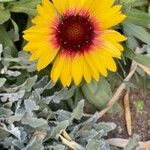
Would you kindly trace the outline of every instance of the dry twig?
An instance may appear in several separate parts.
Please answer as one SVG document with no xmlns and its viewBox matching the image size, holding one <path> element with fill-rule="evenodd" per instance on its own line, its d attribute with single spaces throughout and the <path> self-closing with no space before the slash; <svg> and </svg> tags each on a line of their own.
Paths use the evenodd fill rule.
<svg viewBox="0 0 150 150">
<path fill-rule="evenodd" d="M 120 97 L 122 92 L 126 87 L 127 86 L 125 82 L 128 82 L 134 74 L 137 68 L 137 63 L 133 63 L 132 68 L 131 66 L 131 70 L 128 75 L 124 80 L 124 81 L 119 87 L 116 91 L 112 98 L 111 99 L 108 103 L 106 108 L 99 112 L 97 114 L 99 118 L 103 116 L 110 108 L 112 108 L 113 105 L 118 101 Z"/>
<path fill-rule="evenodd" d="M 150 74 L 150 67 L 144 66 L 145 65 L 138 64 L 149 76 Z"/>
<path fill-rule="evenodd" d="M 63 144 L 74 150 L 85 150 L 85 148 L 71 139 L 71 138 L 66 131 L 63 131 L 61 136 L 60 134 L 58 135 L 62 141 Z"/>
</svg>

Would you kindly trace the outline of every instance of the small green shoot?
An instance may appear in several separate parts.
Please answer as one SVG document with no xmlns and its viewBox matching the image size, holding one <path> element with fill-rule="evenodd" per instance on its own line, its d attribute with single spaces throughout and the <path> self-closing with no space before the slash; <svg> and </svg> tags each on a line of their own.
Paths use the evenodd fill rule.
<svg viewBox="0 0 150 150">
<path fill-rule="evenodd" d="M 144 108 L 144 104 L 143 100 L 139 99 L 138 100 L 134 102 L 134 105 L 137 113 L 142 113 L 142 112 Z"/>
</svg>

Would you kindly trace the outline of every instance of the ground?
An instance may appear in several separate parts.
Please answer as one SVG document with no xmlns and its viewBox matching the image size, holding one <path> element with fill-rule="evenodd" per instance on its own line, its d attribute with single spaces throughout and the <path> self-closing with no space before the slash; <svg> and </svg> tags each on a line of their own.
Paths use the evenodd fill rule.
<svg viewBox="0 0 150 150">
<path fill-rule="evenodd" d="M 150 140 L 150 90 L 135 90 L 137 91 L 132 91 L 132 93 L 130 95 L 131 115 L 132 113 L 132 128 L 133 134 L 138 134 L 140 137 L 141 141 L 146 141 Z M 116 130 L 112 132 L 109 136 L 113 138 L 115 137 L 118 138 L 128 138 L 130 137 L 127 132 L 125 122 L 124 111 L 122 110 L 121 112 L 114 115 L 107 114 L 101 119 L 104 121 L 110 121 L 115 122 L 118 126 Z M 135 102 L 137 102 L 139 99 L 143 101 L 144 103 L 143 111 L 139 112 L 136 111 Z M 122 104 L 121 104 L 122 106 L 124 105 Z"/>
</svg>

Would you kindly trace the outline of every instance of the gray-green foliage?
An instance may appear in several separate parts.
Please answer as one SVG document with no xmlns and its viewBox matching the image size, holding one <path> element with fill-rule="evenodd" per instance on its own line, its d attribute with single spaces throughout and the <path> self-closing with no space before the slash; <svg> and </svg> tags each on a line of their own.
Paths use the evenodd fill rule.
<svg viewBox="0 0 150 150">
<path fill-rule="evenodd" d="M 8 52 L 1 59 L 2 66 L 1 67 L 2 76 L 6 76 L 4 81 L 4 77 L 0 78 L 2 80 L 1 84 L 0 93 L 0 126 L 0 142 L 3 147 L 7 149 L 33 150 L 56 149 L 56 150 L 63 149 L 69 149 L 59 140 L 58 135 L 61 134 L 65 129 L 70 134 L 71 138 L 83 147 L 88 150 L 92 148 L 95 150 L 103 149 L 109 150 L 110 146 L 105 138 L 108 133 L 116 128 L 116 124 L 112 123 L 98 122 L 96 115 L 87 121 L 83 121 L 84 115 L 84 110 L 85 100 L 80 100 L 71 112 L 67 110 L 67 102 L 73 100 L 72 97 L 74 95 L 75 89 L 73 86 L 71 89 L 63 89 L 53 90 L 55 86 L 49 79 L 47 75 L 41 78 L 36 75 L 32 75 L 35 71 L 35 64 L 27 62 L 22 63 L 22 60 L 26 59 L 28 53 L 24 52 L 19 52 L 19 57 L 13 57 L 9 51 L 12 49 L 8 49 Z M 15 76 L 6 72 L 10 71 L 16 73 L 16 67 L 18 73 L 19 71 L 18 78 L 22 81 L 18 82 Z M 22 73 L 27 72 L 26 76 L 22 79 Z M 32 67 L 29 73 L 28 69 L 31 65 Z M 6 63 L 5 70 L 3 65 Z M 28 63 L 28 67 L 26 66 Z"/>
<path fill-rule="evenodd" d="M 88 149 L 92 146 L 98 147 L 98 149 L 101 147 L 109 147 L 108 143 L 103 138 L 107 133 L 115 128 L 115 124 L 111 123 L 96 123 L 97 119 L 91 121 L 87 123 L 82 120 L 84 114 L 84 110 L 83 112 L 85 101 L 83 100 L 79 101 L 72 111 L 65 110 L 64 108 L 67 107 L 67 103 L 68 99 L 72 102 L 72 97 L 75 91 L 75 86 L 69 89 L 63 88 L 65 89 L 58 88 L 58 90 L 54 90 L 54 84 L 50 81 L 48 76 L 39 77 L 35 73 L 35 63 L 28 62 L 28 53 L 22 51 L 18 53 L 18 57 L 12 56 L 11 48 L 4 48 L 0 50 L 2 55 L 1 60 L 1 70 L 0 68 L 1 76 L 0 81 L 1 85 L 0 92 L 0 134 L 0 142 L 3 148 L 13 149 L 28 150 L 43 150 L 44 148 L 51 149 L 68 149 L 68 147 L 64 146 L 60 140 L 59 142 L 58 136 L 63 130 L 67 130 L 70 134 L 73 139 L 76 140 L 80 138 L 79 143 L 80 144 Z M 79 121 L 77 125 L 74 120 Z M 90 130 L 85 129 L 87 126 Z M 79 131 L 83 128 L 82 132 Z M 60 106 L 64 104 L 64 107 Z M 84 134 L 87 134 L 86 138 Z M 96 141 L 99 139 L 98 143 Z M 98 145 L 94 145 L 97 143 Z"/>
</svg>

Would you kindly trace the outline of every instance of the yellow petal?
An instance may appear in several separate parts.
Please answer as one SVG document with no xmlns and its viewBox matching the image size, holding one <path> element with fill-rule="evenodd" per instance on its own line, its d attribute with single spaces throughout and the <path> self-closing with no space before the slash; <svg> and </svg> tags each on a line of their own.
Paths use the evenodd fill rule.
<svg viewBox="0 0 150 150">
<path fill-rule="evenodd" d="M 111 71 L 114 72 L 116 72 L 117 68 L 115 61 L 114 61 L 110 55 L 106 52 L 101 52 L 101 59 L 102 59 L 104 63 L 106 68 Z"/>
<path fill-rule="evenodd" d="M 61 15 L 65 13 L 67 9 L 68 11 L 69 7 L 69 0 L 53 0 L 53 3 L 56 9 Z"/>
<path fill-rule="evenodd" d="M 91 0 L 87 0 L 89 1 L 86 1 L 84 8 L 88 10 L 90 14 L 94 15 L 96 17 L 102 16 L 100 15 L 105 12 L 106 13 L 108 13 L 108 9 L 110 9 L 110 8 L 113 4 L 113 0 L 93 0 L 95 1 Z"/>
<path fill-rule="evenodd" d="M 51 63 L 55 57 L 58 51 L 59 50 L 53 49 L 51 50 L 50 48 L 49 51 L 41 56 L 38 61 L 37 70 L 40 71 L 41 70 Z"/>
<path fill-rule="evenodd" d="M 49 28 L 44 26 L 42 27 L 41 27 L 37 25 L 36 25 L 34 26 L 33 26 L 29 28 L 22 33 L 27 34 L 28 33 L 41 34 L 49 34 L 50 33 L 50 29 Z"/>
<path fill-rule="evenodd" d="M 69 6 L 71 10 L 75 10 L 79 11 L 84 8 L 84 7 L 86 0 L 69 0 Z"/>
<path fill-rule="evenodd" d="M 39 48 L 39 50 L 37 50 L 33 53 L 29 59 L 29 61 L 34 61 L 38 59 L 43 53 L 43 50 L 42 52 Z"/>
<path fill-rule="evenodd" d="M 59 53 L 57 56 L 55 61 L 54 62 L 53 67 L 52 65 L 51 75 L 50 73 L 51 79 L 55 82 L 57 82 L 58 78 L 59 78 L 62 71 L 62 70 L 64 63 L 65 57 L 61 54 Z"/>
<path fill-rule="evenodd" d="M 42 49 L 44 46 L 45 49 L 49 49 L 50 45 L 50 43 L 45 41 L 41 41 L 43 42 L 29 42 L 24 46 L 23 50 L 28 51 L 32 53 L 33 53 L 38 49 Z"/>
<path fill-rule="evenodd" d="M 103 41 L 103 43 L 101 47 L 101 51 L 105 51 L 109 53 L 112 57 L 115 57 L 120 59 L 121 55 L 121 54 L 120 50 L 111 43 L 106 41 Z"/>
<path fill-rule="evenodd" d="M 29 60 L 32 61 L 39 59 L 42 55 L 48 53 L 50 48 L 49 46 L 48 48 L 46 44 L 46 47 L 38 47 L 38 49 L 32 53 L 32 54 Z"/>
<path fill-rule="evenodd" d="M 101 19 L 101 24 L 102 28 L 103 28 L 107 29 L 120 23 L 126 18 L 126 15 L 122 14 L 119 12 L 115 14 L 112 14 L 112 16 L 108 16 L 104 18 Z"/>
<path fill-rule="evenodd" d="M 56 11 L 53 5 L 50 1 L 51 0 L 42 0 L 42 4 L 45 9 L 47 12 L 47 13 L 51 13 L 52 15 L 53 12 L 57 12 Z"/>
<path fill-rule="evenodd" d="M 122 52 L 124 49 L 124 47 L 120 44 L 115 42 L 111 42 L 112 44 L 113 45 L 120 51 Z"/>
<path fill-rule="evenodd" d="M 23 38 L 28 41 L 32 41 L 36 42 L 34 41 L 38 42 L 42 41 L 40 40 L 45 41 L 43 40 L 48 41 L 49 37 L 49 35 L 43 34 L 45 35 L 39 34 L 38 35 L 34 33 L 28 33 L 24 35 L 23 34 Z"/>
<path fill-rule="evenodd" d="M 85 5 L 86 0 L 63 0 L 59 1 L 57 0 L 53 0 L 53 2 L 56 8 L 61 15 L 62 15 L 67 12 L 69 11 L 76 10 L 76 11 L 78 14 L 80 10 L 84 8 L 84 3 Z"/>
<path fill-rule="evenodd" d="M 89 67 L 90 67 L 91 73 L 94 79 L 97 81 L 99 80 L 99 74 L 98 69 L 96 65 L 96 64 L 92 58 L 90 54 L 90 52 L 85 52 L 84 55 L 86 61 Z"/>
<path fill-rule="evenodd" d="M 102 33 L 100 37 L 101 38 L 104 40 L 116 42 L 121 42 L 126 40 L 127 38 L 123 35 L 122 35 L 118 32 L 114 30 L 107 30 L 103 32 Z"/>
<path fill-rule="evenodd" d="M 84 62 L 82 54 L 76 54 L 76 55 L 73 59 L 71 69 L 72 76 L 75 84 L 78 85 L 79 85 L 82 79 L 83 73 L 83 60 Z"/>
<path fill-rule="evenodd" d="M 23 48 L 24 51 L 28 51 L 32 52 L 36 50 L 37 48 L 36 43 L 35 45 L 30 42 L 28 42 Z"/>
<path fill-rule="evenodd" d="M 32 23 L 33 23 L 39 26 L 49 26 L 50 24 L 50 20 L 46 19 L 44 19 L 40 16 L 36 16 L 36 17 L 32 19 Z"/>
<path fill-rule="evenodd" d="M 63 85 L 65 87 L 70 85 L 72 79 L 71 70 L 71 66 L 72 60 L 70 56 L 63 56 L 65 57 L 64 61 L 64 65 L 63 65 L 60 77 L 61 82 Z"/>
<path fill-rule="evenodd" d="M 93 50 L 90 54 L 96 65 L 99 71 L 102 75 L 106 77 L 108 73 L 107 72 L 106 68 L 102 59 L 101 58 L 100 56 L 99 58 L 100 52 L 100 50 Z"/>
<path fill-rule="evenodd" d="M 42 25 L 47 26 L 51 25 L 54 20 L 54 19 L 57 15 L 56 9 L 55 9 L 53 4 L 48 0 L 42 0 L 42 5 L 37 5 L 37 8 L 38 16 L 37 16 L 31 21 L 35 24 L 37 24 L 41 26 Z"/>
<path fill-rule="evenodd" d="M 52 3 L 47 1 L 48 0 L 43 0 L 42 3 L 42 5 L 38 4 L 40 5 L 37 5 L 37 11 L 39 15 L 40 16 L 45 19 L 50 20 L 54 18 L 56 14 L 56 11 L 53 4 Z"/>
<path fill-rule="evenodd" d="M 90 70 L 89 66 L 86 61 L 84 57 L 83 59 L 83 74 L 84 78 L 87 83 L 90 83 L 92 78 L 91 74 L 91 70 Z"/>
</svg>

